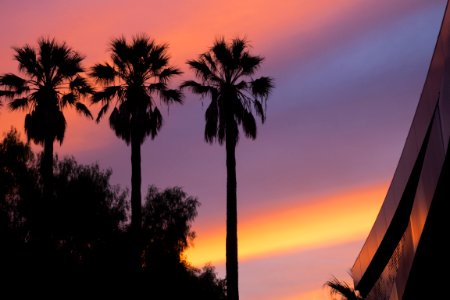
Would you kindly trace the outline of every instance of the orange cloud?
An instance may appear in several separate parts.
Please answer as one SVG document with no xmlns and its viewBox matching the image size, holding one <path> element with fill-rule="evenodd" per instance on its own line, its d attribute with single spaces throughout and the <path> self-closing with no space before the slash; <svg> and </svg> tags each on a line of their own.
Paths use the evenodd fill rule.
<svg viewBox="0 0 450 300">
<path fill-rule="evenodd" d="M 285 206 L 276 208 L 251 216 L 242 216 L 239 225 L 239 256 L 241 260 L 245 260 L 294 250 L 328 246 L 343 242 L 361 239 L 366 237 L 374 221 L 387 189 L 387 183 L 366 187 L 344 192 L 301 201 L 299 205 L 292 207 Z M 224 226 L 220 228 L 213 228 L 198 237 L 194 246 L 186 252 L 187 260 L 197 266 L 203 265 L 208 262 L 217 263 L 223 262 L 225 258 L 225 235 Z"/>
</svg>

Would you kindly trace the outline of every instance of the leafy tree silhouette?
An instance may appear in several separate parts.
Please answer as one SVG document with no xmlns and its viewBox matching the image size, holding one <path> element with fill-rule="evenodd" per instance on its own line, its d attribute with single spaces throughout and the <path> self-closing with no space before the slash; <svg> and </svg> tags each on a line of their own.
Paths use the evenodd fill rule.
<svg viewBox="0 0 450 300">
<path fill-rule="evenodd" d="M 139 299 L 146 296 L 155 299 L 195 299 L 226 300 L 225 280 L 219 279 L 212 266 L 206 266 L 202 269 L 193 268 L 184 258 L 183 252 L 191 243 L 195 236 L 191 226 L 197 214 L 198 199 L 187 195 L 179 186 L 161 191 L 151 185 L 148 190 L 143 210 L 143 233 L 139 242 L 142 246 L 140 254 L 142 258 L 140 272 L 136 272 L 134 264 L 134 246 L 128 230 L 129 222 L 128 218 L 127 191 L 110 184 L 111 170 L 101 170 L 98 165 L 80 165 L 72 158 L 54 158 L 54 203 L 47 207 L 43 205 L 42 190 L 38 161 L 28 145 L 21 142 L 16 130 L 11 130 L 0 143 L 0 245 L 0 274 L 2 281 L 0 296 L 21 298 L 28 289 L 16 289 L 17 286 L 35 287 L 32 294 L 50 297 L 63 295 L 82 296 L 88 293 L 101 298 L 121 295 L 129 299 Z M 40 224 L 44 218 L 47 225 L 44 233 Z"/>
<path fill-rule="evenodd" d="M 104 86 L 104 89 L 93 94 L 92 103 L 99 103 L 103 105 L 98 114 L 97 121 L 107 112 L 113 100 L 115 100 L 115 104 L 109 119 L 110 126 L 118 137 L 125 141 L 127 145 L 131 144 L 131 163 L 132 167 L 131 190 L 131 229 L 138 234 L 142 223 L 141 212 L 141 146 L 149 134 L 153 140 L 160 130 L 163 123 L 163 118 L 155 100 L 156 95 L 164 103 L 182 103 L 182 93 L 178 90 L 168 88 L 168 81 L 182 72 L 175 67 L 169 66 L 168 45 L 164 44 L 159 44 L 145 35 L 139 35 L 134 37 L 129 44 L 124 37 L 114 39 L 111 43 L 111 63 L 97 64 L 92 68 L 91 76 Z"/>
<path fill-rule="evenodd" d="M 74 158 L 66 158 L 57 162 L 55 170 L 55 191 L 57 200 L 53 206 L 53 235 L 58 246 L 57 250 L 67 261 L 64 265 L 73 265 L 77 267 L 83 267 L 93 263 L 88 260 L 99 261 L 98 253 L 103 246 L 117 236 L 124 229 L 127 209 L 126 200 L 127 193 L 118 186 L 110 186 L 109 180 L 112 173 L 111 170 L 101 170 L 97 164 L 85 166 L 77 163 Z"/>
<path fill-rule="evenodd" d="M 248 42 L 242 39 L 235 38 L 228 45 L 223 38 L 216 41 L 210 51 L 200 55 L 198 59 L 187 61 L 188 65 L 194 70 L 199 81 L 188 80 L 182 84 L 181 88 L 190 88 L 194 93 L 210 97 L 211 101 L 205 113 L 206 122 L 204 136 L 206 141 L 210 143 L 216 140 L 222 145 L 225 141 L 226 153 L 227 181 L 227 218 L 226 257 L 227 287 L 228 299 L 233 300 L 239 299 L 238 286 L 238 254 L 237 231 L 237 202 L 236 165 L 235 150 L 239 137 L 239 124 L 242 128 L 247 138 L 256 139 L 257 129 L 254 113 L 264 122 L 265 118 L 265 104 L 269 94 L 273 87 L 273 80 L 269 77 L 260 77 L 253 80 L 253 76 L 261 65 L 263 58 L 259 56 L 250 55 Z"/>
<path fill-rule="evenodd" d="M 182 254 L 195 237 L 195 232 L 191 230 L 191 224 L 197 215 L 197 207 L 200 205 L 197 199 L 189 196 L 179 187 L 170 188 L 161 192 L 154 186 L 149 186 L 143 210 L 143 236 L 148 238 L 145 248 L 145 262 L 150 268 L 162 262 L 165 257 L 178 263 L 182 261 Z"/>
<path fill-rule="evenodd" d="M 152 294 L 158 299 L 225 299 L 225 284 L 223 280 L 218 279 L 213 267 L 207 265 L 201 270 L 191 267 L 183 256 L 183 252 L 193 241 L 196 233 L 191 229 L 192 223 L 197 215 L 197 208 L 199 204 L 197 198 L 189 196 L 179 187 L 168 188 L 163 191 L 158 190 L 155 186 L 149 186 L 143 210 L 143 235 L 146 239 L 143 254 L 145 275 L 152 290 Z M 172 287 L 178 285 L 178 290 Z"/>
<path fill-rule="evenodd" d="M 12 277 L 13 270 L 17 269 L 21 269 L 25 262 L 18 258 L 23 255 L 23 241 L 27 240 L 29 233 L 31 214 L 33 201 L 40 192 L 36 185 L 38 172 L 33 168 L 35 159 L 34 155 L 29 146 L 20 141 L 19 135 L 16 129 L 11 129 L 6 135 L 0 145 L 0 246 L 0 269 L 3 274 Z"/>
<path fill-rule="evenodd" d="M 44 154 L 42 158 L 41 170 L 44 181 L 45 194 L 48 199 L 51 195 L 53 163 L 53 144 L 55 140 L 63 143 L 66 127 L 66 121 L 62 110 L 68 106 L 72 106 L 80 113 L 92 119 L 90 111 L 80 100 L 82 96 L 89 94 L 92 90 L 84 78 L 79 75 L 83 70 L 81 64 L 83 57 L 64 43 L 59 43 L 53 39 L 41 38 L 38 42 L 38 47 L 34 48 L 29 45 L 19 48 L 14 48 L 15 54 L 14 58 L 18 63 L 20 72 L 24 74 L 24 77 L 9 73 L 0 76 L 1 96 L 10 100 L 9 107 L 13 110 L 29 110 L 25 118 L 25 129 L 28 139 L 44 146 Z"/>
</svg>

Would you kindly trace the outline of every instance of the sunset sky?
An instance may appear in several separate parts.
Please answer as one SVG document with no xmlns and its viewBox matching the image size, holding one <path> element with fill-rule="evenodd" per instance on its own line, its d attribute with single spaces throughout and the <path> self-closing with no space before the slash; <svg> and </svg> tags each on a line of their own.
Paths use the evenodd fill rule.
<svg viewBox="0 0 450 300">
<path fill-rule="evenodd" d="M 160 43 L 168 43 L 172 63 L 185 72 L 173 82 L 174 87 L 183 80 L 194 78 L 184 62 L 206 51 L 218 37 L 244 37 L 251 43 L 253 53 L 264 56 L 265 60 L 259 74 L 275 78 L 275 88 L 269 99 L 266 124 L 259 127 L 257 140 L 252 141 L 241 138 L 236 151 L 237 160 L 240 270 L 240 291 L 242 300 L 324 300 L 330 298 L 322 283 L 334 276 L 349 281 L 348 273 L 374 221 L 395 170 L 425 79 L 447 0 L 170 0 L 164 1 L 146 0 L 80 0 L 74 1 L 38 0 L 0 0 L 0 74 L 17 71 L 12 48 L 36 43 L 39 37 L 52 37 L 65 42 L 85 56 L 84 67 L 107 60 L 109 42 L 115 37 L 146 33 Z M 164 109 L 165 124 L 156 140 L 146 140 L 142 148 L 142 187 L 144 194 L 149 183 L 159 187 L 180 186 L 190 195 L 197 196 L 201 204 L 194 226 L 197 236 L 194 247 L 187 252 L 187 259 L 198 267 L 210 261 L 224 277 L 225 241 L 225 149 L 217 144 L 209 145 L 203 141 L 204 114 L 208 100 L 186 93 L 184 105 Z M 130 188 L 131 167 L 129 147 L 110 130 L 106 119 L 99 124 L 83 118 L 70 110 L 65 113 L 68 124 L 64 143 L 54 147 L 59 156 L 72 155 L 81 163 L 99 163 L 101 167 L 113 169 L 112 182 Z M 15 125 L 23 133 L 24 113 L 9 111 L 5 105 L 0 110 L 0 135 Z M 100 108 L 90 107 L 95 114 Z"/>
</svg>

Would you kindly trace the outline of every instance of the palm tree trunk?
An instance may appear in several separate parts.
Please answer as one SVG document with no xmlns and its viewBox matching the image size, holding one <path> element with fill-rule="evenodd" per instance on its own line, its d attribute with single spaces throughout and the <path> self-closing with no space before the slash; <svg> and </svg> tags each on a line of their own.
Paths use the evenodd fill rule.
<svg viewBox="0 0 450 300">
<path fill-rule="evenodd" d="M 132 189 L 131 194 L 131 228 L 134 233 L 138 235 L 140 231 L 141 227 L 141 190 L 141 146 L 139 140 L 136 138 L 132 138 L 131 145 L 131 162 L 132 166 L 131 185 Z"/>
<path fill-rule="evenodd" d="M 43 202 L 39 206 L 39 210 L 37 224 L 37 233 L 40 238 L 40 247 L 48 247 L 50 241 L 49 239 L 51 234 L 53 222 L 55 216 L 54 213 L 55 211 L 53 195 L 53 138 L 48 136 L 44 139 L 44 147 L 43 154 L 41 159 L 41 163 L 40 170 L 43 181 Z"/>
<path fill-rule="evenodd" d="M 53 137 L 46 137 L 44 143 L 44 148 L 42 160 L 41 165 L 41 173 L 43 180 L 43 184 L 44 184 L 43 188 L 44 196 L 47 202 L 51 201 L 52 192 L 53 186 Z"/>
<path fill-rule="evenodd" d="M 226 239 L 226 273 L 227 295 L 228 300 L 239 300 L 238 285 L 238 250 L 237 227 L 237 193 L 236 170 L 236 164 L 235 153 L 236 143 L 233 136 L 227 132 L 226 137 L 226 155 L 227 177 L 227 206 Z"/>
<path fill-rule="evenodd" d="M 142 224 L 141 209 L 141 146 L 139 140 L 132 136 L 131 143 L 131 161 L 132 165 L 131 184 L 131 243 L 132 241 L 131 263 L 132 271 L 136 276 L 139 274 L 141 267 L 141 228 Z"/>
</svg>

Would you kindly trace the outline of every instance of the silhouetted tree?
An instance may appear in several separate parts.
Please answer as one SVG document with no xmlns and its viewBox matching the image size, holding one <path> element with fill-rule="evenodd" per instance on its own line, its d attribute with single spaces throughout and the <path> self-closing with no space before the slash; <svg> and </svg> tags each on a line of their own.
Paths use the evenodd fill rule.
<svg viewBox="0 0 450 300">
<path fill-rule="evenodd" d="M 48 286 L 44 282 L 71 284 L 80 288 L 85 288 L 89 278 L 100 275 L 110 280 L 115 275 L 125 274 L 127 259 L 127 241 L 123 230 L 127 220 L 126 191 L 109 184 L 111 170 L 102 171 L 97 165 L 79 165 L 72 157 L 61 160 L 55 159 L 55 187 L 51 205 L 45 207 L 41 198 L 42 188 L 38 166 L 29 145 L 21 142 L 16 131 L 12 129 L 0 144 L 0 209 L 0 274 L 2 278 L 2 295 L 8 291 L 6 281 L 24 284 L 43 282 L 43 290 L 48 291 L 52 290 L 52 286 Z M 42 227 L 42 221 L 48 226 Z M 67 282 L 67 276 L 73 279 Z"/>
<path fill-rule="evenodd" d="M 213 267 L 208 265 L 201 270 L 190 266 L 183 256 L 183 252 L 195 238 L 195 233 L 191 228 L 192 223 L 197 215 L 198 199 L 188 195 L 179 187 L 170 188 L 160 191 L 155 186 L 149 186 L 143 210 L 143 234 L 145 245 L 143 255 L 144 260 L 143 265 L 148 281 L 147 288 L 152 289 L 152 296 L 158 299 L 178 299 L 182 298 L 189 299 L 225 299 L 225 281 L 218 278 Z"/>
<path fill-rule="evenodd" d="M 21 143 L 19 135 L 16 129 L 11 129 L 6 135 L 0 145 L 0 246 L 0 270 L 7 272 L 13 269 L 14 265 L 18 260 L 15 259 L 20 252 L 21 246 L 29 233 L 30 224 L 29 219 L 32 212 L 30 205 L 36 197 L 39 197 L 39 190 L 36 185 L 38 172 L 34 168 L 34 156 L 28 144 Z"/>
<path fill-rule="evenodd" d="M 119 235 L 125 225 L 127 208 L 126 201 L 127 192 L 122 190 L 117 186 L 110 185 L 111 170 L 101 170 L 97 164 L 91 165 L 80 165 L 72 158 L 66 158 L 57 162 L 55 168 L 55 203 L 52 207 L 53 213 L 53 234 L 59 255 L 66 260 L 66 267 L 71 265 L 76 268 L 96 265 L 100 261 L 104 247 Z"/>
<path fill-rule="evenodd" d="M 15 56 L 19 66 L 19 71 L 23 73 L 24 77 L 9 73 L 0 76 L 0 85 L 2 89 L 0 95 L 10 100 L 9 107 L 13 110 L 29 110 L 25 118 L 25 131 L 29 140 L 44 146 L 44 154 L 42 158 L 41 170 L 44 181 L 45 196 L 50 196 L 53 165 L 53 144 L 55 140 L 63 142 L 66 127 L 66 121 L 62 110 L 67 106 L 73 106 L 77 111 L 86 116 L 92 118 L 91 113 L 84 104 L 80 102 L 80 97 L 88 94 L 92 91 L 84 78 L 79 75 L 83 71 L 81 64 L 83 57 L 64 43 L 58 43 L 54 39 L 40 38 L 36 49 L 29 45 L 19 48 L 14 48 Z"/>
<path fill-rule="evenodd" d="M 255 140 L 257 132 L 256 122 L 253 113 L 260 117 L 263 123 L 265 119 L 265 104 L 273 85 L 273 80 L 268 77 L 260 77 L 254 80 L 253 77 L 263 61 L 263 57 L 251 55 L 248 50 L 249 46 L 245 40 L 237 38 L 228 44 L 222 39 L 217 40 L 209 51 L 200 55 L 198 59 L 187 61 L 188 65 L 194 70 L 199 81 L 185 81 L 181 86 L 190 88 L 194 93 L 210 97 L 211 101 L 205 113 L 206 126 L 204 136 L 206 141 L 211 143 L 216 139 L 221 145 L 225 141 L 226 151 L 227 183 L 227 223 L 226 256 L 227 288 L 228 298 L 232 300 L 239 300 L 238 287 L 238 259 L 237 226 L 236 167 L 235 150 L 239 137 L 239 124 L 247 137 Z"/>
<path fill-rule="evenodd" d="M 25 194 L 28 196 L 28 192 L 33 191 L 33 184 L 36 180 L 36 175 L 29 171 L 34 163 L 34 155 L 29 146 L 20 141 L 19 135 L 16 129 L 12 128 L 5 136 L 3 140 L 0 144 L 0 213 L 2 220 L 15 227 L 19 226 L 23 221 L 24 217 L 20 215 L 18 204 Z"/>
<path fill-rule="evenodd" d="M 155 100 L 156 95 L 166 104 L 182 102 L 182 95 L 179 90 L 168 88 L 168 82 L 174 76 L 182 73 L 177 69 L 169 65 L 169 58 L 166 44 L 158 44 L 144 34 L 133 38 L 130 44 L 123 37 L 114 39 L 111 44 L 111 57 L 112 63 L 96 64 L 92 69 L 91 76 L 104 86 L 104 89 L 94 94 L 92 99 L 93 103 L 101 102 L 103 106 L 100 110 L 97 118 L 98 122 L 108 109 L 112 101 L 115 100 L 114 107 L 109 118 L 109 124 L 117 136 L 125 141 L 127 145 L 131 144 L 131 163 L 132 167 L 131 188 L 131 230 L 139 233 L 141 225 L 141 146 L 149 134 L 152 139 L 156 137 L 163 123 L 163 119 Z"/>
<path fill-rule="evenodd" d="M 182 254 L 195 237 L 195 232 L 191 230 L 191 224 L 197 215 L 197 207 L 200 205 L 197 199 L 186 194 L 181 188 L 177 187 L 166 189 L 161 192 L 154 186 L 149 186 L 148 189 L 145 203 L 143 209 L 143 236 L 149 240 L 146 242 L 145 257 L 148 264 L 150 262 L 157 263 L 161 262 L 161 257 L 164 256 L 177 262 L 182 262 Z"/>
<path fill-rule="evenodd" d="M 198 274 L 197 277 L 200 283 L 200 293 L 197 299 L 202 299 L 206 300 L 209 299 L 226 300 L 226 281 L 222 279 L 218 278 L 217 274 L 214 267 L 210 265 L 205 265 L 201 271 L 197 271 Z"/>
<path fill-rule="evenodd" d="M 192 227 L 199 203 L 197 199 L 186 194 L 182 189 L 177 187 L 160 191 L 153 186 L 149 187 L 143 209 L 143 233 L 139 244 L 143 246 L 140 253 L 142 270 L 135 272 L 133 236 L 127 231 L 128 221 L 127 192 L 109 183 L 112 171 L 100 169 L 98 165 L 79 165 L 74 158 L 54 159 L 54 193 L 51 205 L 42 205 L 42 183 L 37 161 L 28 144 L 21 142 L 16 130 L 11 130 L 0 143 L 0 273 L 3 282 L 0 297 L 8 298 L 12 293 L 20 299 L 22 290 L 14 288 L 18 283 L 22 286 L 37 286 L 33 291 L 34 295 L 58 294 L 58 290 L 81 296 L 88 293 L 102 297 L 124 295 L 131 300 L 147 296 L 154 299 L 226 300 L 225 280 L 219 279 L 212 266 L 206 266 L 202 269 L 193 268 L 185 259 L 183 253 L 195 237 Z M 44 219 L 47 226 L 40 226 Z"/>
<path fill-rule="evenodd" d="M 333 277 L 333 279 L 326 282 L 325 285 L 329 287 L 330 289 L 330 294 L 332 295 L 336 295 L 336 294 L 341 296 L 341 299 L 348 300 L 363 300 L 363 299 L 355 289 L 351 287 L 348 283 L 339 280 L 335 277 Z"/>
</svg>

